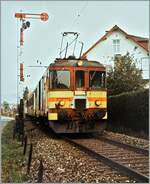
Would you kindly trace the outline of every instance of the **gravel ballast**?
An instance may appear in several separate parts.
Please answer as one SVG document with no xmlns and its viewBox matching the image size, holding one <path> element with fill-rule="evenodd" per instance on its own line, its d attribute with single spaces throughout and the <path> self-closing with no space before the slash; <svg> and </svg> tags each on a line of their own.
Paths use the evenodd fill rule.
<svg viewBox="0 0 150 184">
<path fill-rule="evenodd" d="M 44 169 L 43 174 L 43 183 L 58 182 L 56 183 L 64 182 L 62 183 L 73 182 L 98 183 L 108 183 L 123 182 L 121 181 L 128 182 L 134 182 L 127 177 L 122 175 L 108 166 L 102 162 L 98 162 L 96 159 L 92 158 L 86 154 L 75 147 L 74 147 L 65 141 L 60 139 L 55 138 L 50 136 L 44 135 L 44 133 L 38 130 L 34 130 L 32 135 L 33 151 L 33 155 L 30 173 L 30 180 L 27 182 L 38 182 L 38 169 L 40 164 L 40 160 L 43 159 L 43 165 Z"/>
<path fill-rule="evenodd" d="M 137 138 L 129 136 L 124 134 L 109 132 L 110 131 L 105 131 L 104 133 L 105 137 L 115 140 L 128 144 L 143 148 L 148 149 L 149 147 L 149 141 L 145 139 Z"/>
</svg>

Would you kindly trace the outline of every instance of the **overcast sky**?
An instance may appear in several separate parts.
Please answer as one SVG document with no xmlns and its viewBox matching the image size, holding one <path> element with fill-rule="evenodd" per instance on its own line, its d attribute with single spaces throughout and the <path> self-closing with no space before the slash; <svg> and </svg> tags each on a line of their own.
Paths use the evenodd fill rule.
<svg viewBox="0 0 150 184">
<path fill-rule="evenodd" d="M 80 33 L 80 40 L 84 42 L 84 52 L 108 30 L 112 28 L 114 25 L 118 25 L 122 29 L 130 34 L 149 38 L 149 1 L 84 1 L 53 1 L 49 2 L 47 1 L 31 2 L 24 1 L 20 2 L 16 1 L 10 2 L 6 2 L 1 2 L 2 13 L 1 24 L 1 34 L 2 38 L 1 43 L 2 47 L 1 48 L 2 55 L 1 60 L 1 87 L 2 101 L 6 100 L 10 103 L 16 103 L 17 86 L 16 77 L 17 67 L 17 36 L 19 32 L 17 28 L 17 20 L 14 16 L 15 13 L 20 11 L 28 13 L 38 13 L 47 12 L 49 15 L 49 19 L 46 23 L 39 20 L 30 20 L 31 26 L 24 33 L 24 46 L 22 52 L 21 61 L 24 62 L 25 70 L 25 82 L 20 82 L 19 87 L 20 98 L 21 96 L 21 90 L 27 86 L 31 90 L 33 90 L 45 69 L 43 68 L 31 68 L 30 65 L 37 65 L 37 59 L 44 65 L 48 65 L 58 56 L 61 39 L 61 32 L 68 31 L 76 31 Z M 30 78 L 26 76 L 30 74 Z"/>
</svg>

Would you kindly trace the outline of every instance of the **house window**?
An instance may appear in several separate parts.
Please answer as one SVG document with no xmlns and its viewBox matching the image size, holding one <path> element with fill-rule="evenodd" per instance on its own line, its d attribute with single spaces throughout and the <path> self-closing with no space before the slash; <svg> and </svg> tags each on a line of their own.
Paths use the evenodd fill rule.
<svg viewBox="0 0 150 184">
<path fill-rule="evenodd" d="M 119 39 L 115 39 L 114 41 L 113 39 L 113 50 L 115 53 L 119 53 L 120 51 L 120 40 Z"/>
</svg>

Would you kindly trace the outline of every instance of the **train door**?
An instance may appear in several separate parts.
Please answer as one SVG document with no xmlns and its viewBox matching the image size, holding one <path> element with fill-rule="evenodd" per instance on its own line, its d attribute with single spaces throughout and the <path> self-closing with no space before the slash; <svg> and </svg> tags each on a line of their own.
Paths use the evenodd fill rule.
<svg viewBox="0 0 150 184">
<path fill-rule="evenodd" d="M 76 72 L 75 70 L 75 88 L 77 89 L 81 89 L 85 87 L 85 71 L 81 70 L 77 70 Z"/>
<path fill-rule="evenodd" d="M 76 110 L 81 110 L 86 109 L 87 105 L 87 100 L 86 93 L 85 88 L 86 90 L 86 79 L 85 81 L 86 75 L 86 71 L 84 70 L 76 70 L 75 73 L 75 93 L 74 100 L 73 105 L 74 103 L 74 108 L 78 109 Z"/>
</svg>

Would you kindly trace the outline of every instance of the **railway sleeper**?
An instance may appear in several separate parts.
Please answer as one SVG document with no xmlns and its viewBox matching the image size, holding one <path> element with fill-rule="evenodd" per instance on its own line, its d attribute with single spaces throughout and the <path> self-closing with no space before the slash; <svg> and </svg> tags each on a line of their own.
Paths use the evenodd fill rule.
<svg viewBox="0 0 150 184">
<path fill-rule="evenodd" d="M 135 159 L 139 161 L 142 161 L 143 160 L 148 162 L 148 158 L 146 157 L 136 157 Z M 133 159 L 133 157 L 129 158 L 130 157 L 124 158 L 125 157 L 123 157 L 117 158 L 118 161 L 123 160 L 124 161 Z M 117 157 L 113 157 L 111 158 L 115 158 Z"/>
<path fill-rule="evenodd" d="M 130 164 L 144 164 L 144 163 L 148 164 L 148 161 L 141 161 L 137 160 L 139 161 L 135 160 L 129 160 L 125 159 L 127 160 L 116 159 L 117 162 L 120 162 L 124 164 L 128 162 Z"/>
</svg>

